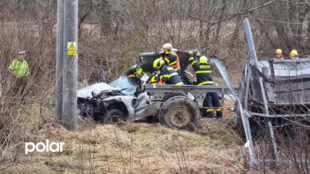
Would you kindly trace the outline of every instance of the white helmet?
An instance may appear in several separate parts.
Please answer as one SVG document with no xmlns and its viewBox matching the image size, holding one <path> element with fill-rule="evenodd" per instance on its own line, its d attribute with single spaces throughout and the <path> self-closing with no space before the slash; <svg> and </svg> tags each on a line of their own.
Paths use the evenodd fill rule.
<svg viewBox="0 0 310 174">
<path fill-rule="evenodd" d="M 165 50 L 169 50 L 173 48 L 171 43 L 165 43 L 163 46 L 164 51 Z"/>
<path fill-rule="evenodd" d="M 208 62 L 208 58 L 205 56 L 201 56 L 199 60 L 199 63 L 203 63 L 207 64 Z"/>
</svg>

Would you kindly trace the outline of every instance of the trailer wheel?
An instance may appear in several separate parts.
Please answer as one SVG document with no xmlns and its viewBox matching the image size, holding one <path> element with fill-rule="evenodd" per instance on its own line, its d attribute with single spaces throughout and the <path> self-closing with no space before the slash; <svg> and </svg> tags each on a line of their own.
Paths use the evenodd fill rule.
<svg viewBox="0 0 310 174">
<path fill-rule="evenodd" d="M 125 119 L 125 115 L 121 110 L 117 109 L 110 109 L 112 110 L 108 110 L 104 115 L 102 118 L 102 122 L 106 124 L 110 124 L 117 123 L 121 121 L 124 121 Z"/>
<path fill-rule="evenodd" d="M 200 127 L 200 116 L 199 109 L 198 105 L 187 97 L 181 96 L 177 96 L 169 99 L 165 102 L 164 103 L 160 111 L 159 118 L 160 122 L 170 128 L 174 128 L 191 130 Z"/>
</svg>

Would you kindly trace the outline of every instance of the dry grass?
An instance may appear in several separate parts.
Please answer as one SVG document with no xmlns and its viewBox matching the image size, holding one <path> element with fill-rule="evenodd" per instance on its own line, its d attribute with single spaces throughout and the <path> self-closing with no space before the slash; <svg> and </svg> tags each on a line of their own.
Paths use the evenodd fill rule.
<svg viewBox="0 0 310 174">
<path fill-rule="evenodd" d="M 248 152 L 243 147 L 244 142 L 234 130 L 233 115 L 228 113 L 225 114 L 223 119 L 219 120 L 215 119 L 202 119 L 202 127 L 194 132 L 168 129 L 158 124 L 139 123 L 127 122 L 116 125 L 104 125 L 96 123 L 87 118 L 79 119 L 79 132 L 70 132 L 54 121 L 54 109 L 36 104 L 32 104 L 25 107 L 17 107 L 19 108 L 14 115 L 19 115 L 19 129 L 15 130 L 21 138 L 14 140 L 11 147 L 2 153 L 3 157 L 8 157 L 1 162 L 0 173 L 114 173 L 258 173 L 262 172 L 262 168 L 255 170 L 249 169 L 248 156 Z M 61 141 L 65 142 L 64 151 L 61 153 L 31 153 L 28 155 L 24 155 L 24 143 L 29 141 L 34 142 L 43 142 L 47 139 L 57 142 Z M 225 101 L 226 107 L 231 107 L 234 103 L 230 101 Z M 280 172 L 267 168 L 268 173 L 273 172 Z"/>
<path fill-rule="evenodd" d="M 128 122 L 117 125 L 107 125 L 97 124 L 87 119 L 79 119 L 79 132 L 69 132 L 56 123 L 52 121 L 53 116 L 52 109 L 39 107 L 34 105 L 25 109 L 33 112 L 25 112 L 24 129 L 28 130 L 24 140 L 38 142 L 47 139 L 54 141 L 65 141 L 64 152 L 60 153 L 33 153 L 28 155 L 24 155 L 23 141 L 18 146 L 12 147 L 11 151 L 15 151 L 20 154 L 18 160 L 14 162 L 14 166 L 6 168 L 3 172 L 14 173 L 58 173 L 62 172 L 73 173 L 180 173 L 243 173 L 249 169 L 244 168 L 244 151 L 242 147 L 242 141 L 238 135 L 233 131 L 232 116 L 228 116 L 222 120 L 210 119 L 206 119 L 202 120 L 202 128 L 194 132 L 168 129 L 158 124 L 136 123 Z M 3 166 L 10 166 L 9 161 Z"/>
</svg>

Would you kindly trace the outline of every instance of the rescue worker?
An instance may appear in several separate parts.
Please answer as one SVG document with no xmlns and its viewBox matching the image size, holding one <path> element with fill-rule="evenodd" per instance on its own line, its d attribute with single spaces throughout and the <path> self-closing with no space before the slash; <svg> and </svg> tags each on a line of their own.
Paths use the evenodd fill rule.
<svg viewBox="0 0 310 174">
<path fill-rule="evenodd" d="M 157 79 L 158 75 L 157 72 L 153 72 L 151 76 L 146 82 L 146 83 L 142 85 L 142 91 L 146 90 L 145 89 L 145 84 L 150 84 L 154 85 L 157 84 Z"/>
<path fill-rule="evenodd" d="M 165 61 L 165 64 L 173 68 L 174 68 L 174 69 L 179 75 L 180 77 L 181 75 L 181 70 L 179 58 L 177 54 L 173 52 L 173 48 L 171 43 L 165 43 L 162 47 L 162 48 L 164 51 L 163 56 L 162 54 L 159 58 Z"/>
<path fill-rule="evenodd" d="M 273 59 L 278 59 L 283 60 L 284 58 L 283 53 L 281 49 L 276 49 L 275 56 L 276 57 Z"/>
<path fill-rule="evenodd" d="M 164 60 L 163 60 L 159 58 L 153 62 L 153 67 L 154 69 L 159 71 L 157 78 L 158 85 L 159 84 L 170 84 L 179 85 L 183 85 L 183 83 L 180 77 L 177 72 L 176 72 L 174 68 L 170 67 L 169 66 L 165 64 Z"/>
<path fill-rule="evenodd" d="M 191 55 L 189 59 L 189 61 L 191 65 L 195 71 L 197 80 L 197 84 L 198 86 L 203 85 L 214 85 L 214 83 L 212 79 L 212 71 L 211 66 L 208 62 L 208 58 L 204 56 L 199 57 L 199 63 L 196 62 L 192 54 L 192 50 L 188 53 Z M 216 111 L 216 118 L 222 118 L 223 114 L 222 113 L 221 104 L 218 96 L 216 92 L 208 92 L 204 100 L 203 105 L 205 107 L 207 107 L 206 112 L 203 116 L 209 117 L 213 117 L 214 115 L 214 111 Z M 196 55 L 200 55 L 199 51 Z"/>
<path fill-rule="evenodd" d="M 135 93 L 136 95 L 140 93 L 142 90 L 142 84 L 141 79 L 143 76 L 144 75 L 143 70 L 144 69 L 140 68 L 138 69 L 132 74 L 128 74 L 128 76 L 127 76 L 129 80 L 130 81 L 138 86 L 136 91 Z"/>
<path fill-rule="evenodd" d="M 151 79 L 150 77 L 147 82 L 149 84 L 156 84 L 157 82 L 158 75 L 157 72 L 156 72 L 152 73 Z"/>
<path fill-rule="evenodd" d="M 29 74 L 29 67 L 27 61 L 25 60 L 26 54 L 26 52 L 24 51 L 19 51 L 18 56 L 18 58 L 14 59 L 9 66 L 9 69 L 12 74 L 17 78 L 16 81 L 14 88 L 14 92 L 16 95 L 19 91 L 20 94 L 23 94 L 25 88 L 27 83 L 27 77 Z"/>
<path fill-rule="evenodd" d="M 297 59 L 298 59 L 298 54 L 297 50 L 292 50 L 290 53 L 290 59 L 294 60 Z"/>
</svg>

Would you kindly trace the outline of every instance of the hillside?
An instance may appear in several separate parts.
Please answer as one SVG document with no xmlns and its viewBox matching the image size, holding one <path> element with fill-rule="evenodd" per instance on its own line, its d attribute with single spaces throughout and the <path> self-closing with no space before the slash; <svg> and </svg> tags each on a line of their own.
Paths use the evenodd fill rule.
<svg viewBox="0 0 310 174">
<path fill-rule="evenodd" d="M 192 132 L 168 129 L 159 124 L 137 123 L 128 122 L 117 125 L 104 125 L 95 123 L 87 119 L 83 119 L 79 120 L 79 132 L 70 132 L 52 122 L 48 122 L 44 123 L 42 118 L 38 117 L 32 121 L 28 120 L 24 127 L 32 128 L 31 133 L 27 134 L 27 140 L 31 140 L 35 142 L 47 139 L 57 141 L 64 141 L 65 144 L 63 153 L 32 153 L 28 155 L 22 155 L 24 150 L 23 143 L 20 143 L 21 148 L 17 148 L 18 157 L 13 162 L 11 167 L 9 162 L 4 165 L 9 167 L 3 171 L 10 173 L 57 173 L 61 172 L 74 173 L 243 173 L 248 171 L 246 159 L 245 157 L 246 153 L 242 146 L 243 142 L 239 136 L 234 132 L 232 117 L 226 115 L 224 119 L 220 120 L 208 118 L 202 120 L 202 128 Z M 42 126 L 39 130 L 33 127 Z"/>
<path fill-rule="evenodd" d="M 14 146 L 10 147 L 4 155 L 4 161 L 1 166 L 0 170 L 4 173 L 260 173 L 264 167 L 266 171 L 275 171 L 275 168 L 269 170 L 267 166 L 260 166 L 257 171 L 249 168 L 248 155 L 248 151 L 243 147 L 244 141 L 236 132 L 232 113 L 227 112 L 223 119 L 207 118 L 202 119 L 202 127 L 192 132 L 180 130 L 174 130 L 164 127 L 158 123 L 136 123 L 127 121 L 116 125 L 104 125 L 93 121 L 87 118 L 79 118 L 79 130 L 76 132 L 70 132 L 54 121 L 54 108 L 44 107 L 35 104 L 15 112 L 24 113 L 20 115 L 20 120 L 19 129 L 16 129 L 11 133 L 13 138 L 16 133 L 20 135 L 24 141 L 14 142 Z M 35 152 L 25 155 L 25 142 L 40 142 L 47 139 L 56 142 L 65 142 L 62 152 L 57 153 Z M 226 106 L 232 106 L 232 102 L 226 100 Z"/>
</svg>

